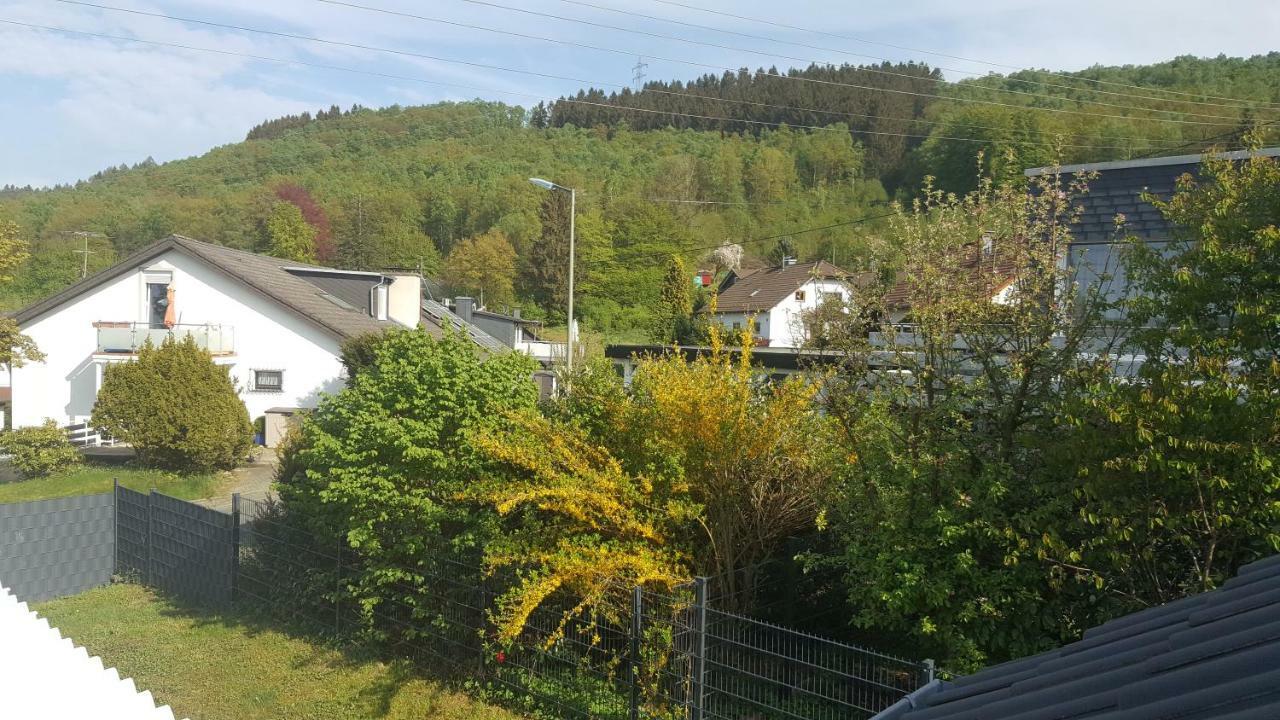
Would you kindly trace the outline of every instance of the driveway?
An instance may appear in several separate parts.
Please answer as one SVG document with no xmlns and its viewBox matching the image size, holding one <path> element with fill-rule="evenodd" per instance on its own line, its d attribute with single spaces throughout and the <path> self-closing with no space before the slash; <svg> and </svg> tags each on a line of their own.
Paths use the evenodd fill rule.
<svg viewBox="0 0 1280 720">
<path fill-rule="evenodd" d="M 239 492 L 242 498 L 258 501 L 264 501 L 275 498 L 272 488 L 277 462 L 277 456 L 274 450 L 267 448 L 260 448 L 256 459 L 231 471 L 234 479 L 231 485 L 223 489 L 219 496 L 195 501 L 210 508 L 226 512 L 231 512 L 231 494 Z"/>
</svg>

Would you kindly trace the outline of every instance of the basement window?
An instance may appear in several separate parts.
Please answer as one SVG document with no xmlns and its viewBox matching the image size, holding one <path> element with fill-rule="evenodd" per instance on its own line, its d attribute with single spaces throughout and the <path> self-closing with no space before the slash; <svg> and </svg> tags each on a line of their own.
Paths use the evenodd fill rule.
<svg viewBox="0 0 1280 720">
<path fill-rule="evenodd" d="M 277 393 L 282 392 L 283 370 L 254 370 L 252 380 L 252 390 L 256 392 L 268 392 Z"/>
</svg>

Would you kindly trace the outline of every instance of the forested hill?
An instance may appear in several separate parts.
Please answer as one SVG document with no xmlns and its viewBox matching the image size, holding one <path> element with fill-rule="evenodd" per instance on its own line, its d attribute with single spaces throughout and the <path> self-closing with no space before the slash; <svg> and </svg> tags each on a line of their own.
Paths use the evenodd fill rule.
<svg viewBox="0 0 1280 720">
<path fill-rule="evenodd" d="M 943 187 L 960 190 L 973 184 L 975 151 L 980 147 L 998 167 L 1011 152 L 1010 172 L 1055 161 L 1080 162 L 1195 151 L 1209 143 L 1230 143 L 1255 122 L 1280 118 L 1279 110 L 1259 111 L 1248 107 L 1280 104 L 1280 52 L 1245 59 L 1180 57 L 1168 62 L 1145 66 L 1095 67 L 1071 74 L 1031 70 L 948 83 L 941 69 L 913 63 L 834 67 L 817 66 L 780 73 L 775 69 L 707 75 L 690 82 L 648 82 L 640 92 L 587 89 L 533 111 L 534 124 L 587 126 L 624 124 L 636 130 L 673 126 L 756 135 L 781 122 L 795 127 L 845 123 L 866 149 L 867 169 L 893 190 L 903 184 L 913 186 L 925 173 L 935 176 Z"/>
<path fill-rule="evenodd" d="M 441 279 L 447 292 L 482 293 L 490 306 L 519 305 L 558 314 L 564 289 L 564 211 L 552 205 L 560 199 L 527 183 L 529 176 L 543 176 L 579 189 L 579 306 L 586 326 L 616 335 L 642 333 L 671 253 L 698 265 L 705 245 L 741 242 L 750 254 L 766 255 L 781 236 L 789 236 L 799 253 L 857 267 L 877 222 L 800 232 L 882 214 L 890 193 L 906 195 L 926 172 L 953 190 L 972 183 L 979 149 L 997 172 L 1010 175 L 1055 160 L 1055 143 L 1063 161 L 1108 159 L 1188 151 L 1207 138 L 1230 140 L 1248 123 L 1280 116 L 1216 98 L 1240 97 L 1280 104 L 1280 54 L 1250 59 L 1186 59 L 1140 68 L 1097 68 L 1065 77 L 1049 73 L 1024 73 L 955 84 L 940 83 L 939 70 L 916 64 L 794 70 L 805 81 L 784 81 L 768 71 L 647 85 L 642 92 L 607 96 L 593 89 L 531 110 L 484 102 L 373 110 L 356 107 L 270 120 L 251 130 L 247 140 L 182 161 L 110 169 L 70 188 L 0 190 L 0 220 L 14 220 L 34 251 L 0 299 L 0 307 L 15 307 L 48 294 L 80 277 L 83 244 L 88 243 L 90 272 L 171 231 L 260 252 L 313 254 L 319 261 L 359 268 L 420 267 Z"/>
</svg>

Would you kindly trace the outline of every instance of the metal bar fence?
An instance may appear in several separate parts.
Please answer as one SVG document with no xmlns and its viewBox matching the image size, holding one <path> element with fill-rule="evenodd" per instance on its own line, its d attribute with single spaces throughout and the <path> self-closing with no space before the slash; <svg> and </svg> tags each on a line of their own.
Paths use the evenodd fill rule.
<svg viewBox="0 0 1280 720">
<path fill-rule="evenodd" d="M 589 615 L 571 613 L 576 598 L 554 596 L 537 609 L 514 637 L 501 635 L 494 621 L 502 595 L 519 577 L 485 572 L 476 558 L 438 559 L 404 566 L 380 562 L 376 571 L 366 571 L 361 559 L 336 538 L 322 538 L 286 519 L 275 505 L 236 498 L 230 516 L 167 497 L 116 488 L 119 571 L 177 595 L 201 601 L 233 601 L 240 609 L 267 615 L 298 630 L 347 643 L 369 645 L 419 664 L 436 676 L 464 681 L 487 699 L 539 717 L 676 720 L 827 720 L 870 717 L 921 685 L 929 665 L 900 659 L 709 607 L 705 579 L 666 595 L 638 588 L 620 589 L 610 611 Z"/>
</svg>

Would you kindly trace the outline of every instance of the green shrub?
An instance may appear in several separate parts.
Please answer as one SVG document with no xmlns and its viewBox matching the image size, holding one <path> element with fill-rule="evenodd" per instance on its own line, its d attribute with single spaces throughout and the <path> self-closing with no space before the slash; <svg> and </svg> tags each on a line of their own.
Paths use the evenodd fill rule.
<svg viewBox="0 0 1280 720">
<path fill-rule="evenodd" d="M 46 420 L 43 425 L 16 429 L 0 435 L 0 451 L 11 455 L 12 466 L 25 478 L 45 476 L 76 465 L 82 460 L 80 454 L 70 442 L 65 431 L 52 420 Z"/>
<path fill-rule="evenodd" d="M 140 349 L 137 361 L 107 367 L 93 414 L 93 422 L 117 438 L 133 446 L 140 462 L 146 465 L 172 469 L 205 470 L 234 467 L 248 452 L 252 441 L 252 425 L 226 368 L 215 364 L 211 355 L 188 337 L 180 341 L 169 338 L 158 348 L 149 344 Z"/>
</svg>

